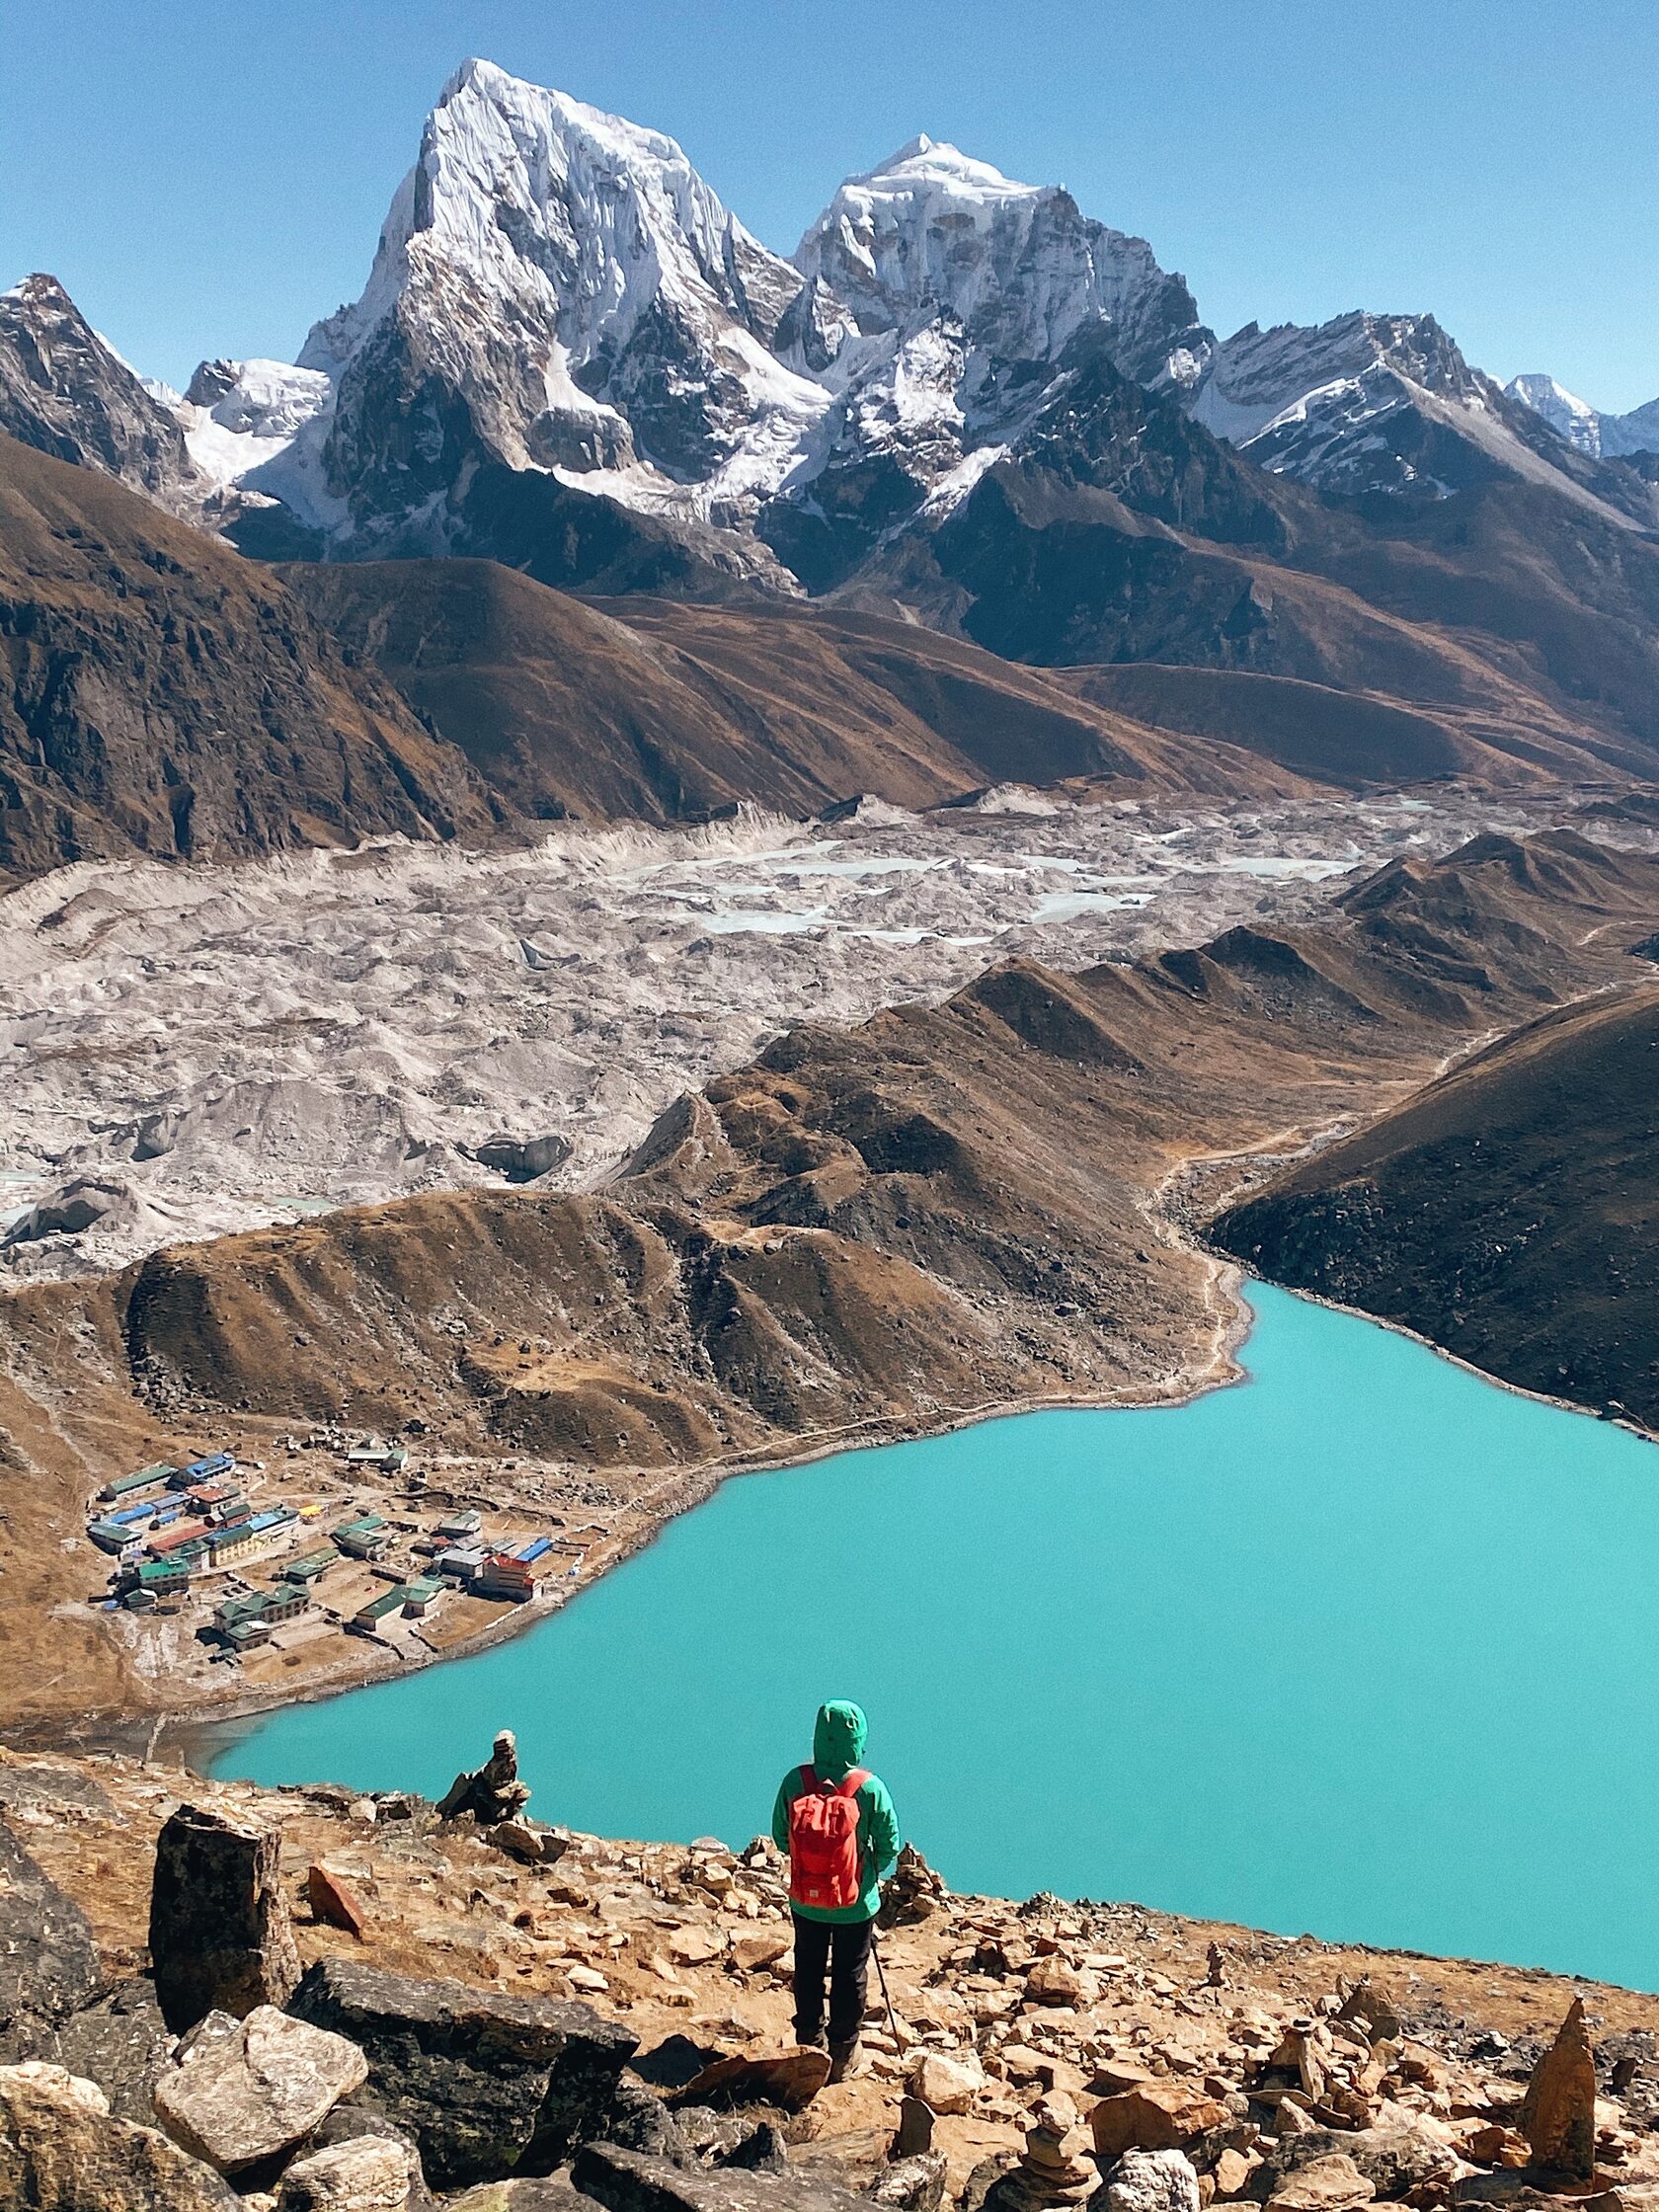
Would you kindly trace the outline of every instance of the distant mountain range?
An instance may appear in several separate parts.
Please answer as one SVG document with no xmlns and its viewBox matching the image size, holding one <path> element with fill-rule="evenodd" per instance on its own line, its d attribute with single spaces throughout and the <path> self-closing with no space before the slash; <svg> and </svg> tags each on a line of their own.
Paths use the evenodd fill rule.
<svg viewBox="0 0 1659 2212">
<path fill-rule="evenodd" d="M 1659 397 L 1623 415 L 1610 415 L 1596 410 L 1548 375 L 1529 373 L 1513 378 L 1505 388 L 1508 394 L 1534 409 L 1570 446 L 1597 458 L 1659 453 Z"/>
<path fill-rule="evenodd" d="M 445 87 L 388 214 L 362 297 L 315 324 L 297 362 L 204 361 L 182 396 L 146 382 L 90 329 L 55 280 L 37 275 L 0 297 L 0 430 L 62 458 L 95 466 L 268 561 L 353 563 L 487 557 L 567 592 L 747 604 L 830 597 L 843 610 L 921 622 L 1010 660 L 1082 670 L 1134 663 L 1312 685 L 1428 714 L 1462 746 L 1544 770 L 1652 772 L 1659 759 L 1659 405 L 1605 419 L 1540 377 L 1501 387 L 1470 364 L 1432 316 L 1351 313 L 1319 327 L 1246 328 L 1222 341 L 1148 245 L 1085 215 L 1063 186 L 1029 187 L 925 136 L 840 188 L 788 261 L 764 248 L 721 202 L 672 140 L 470 60 Z"/>
<path fill-rule="evenodd" d="M 273 502 L 334 553 L 464 551 L 505 492 L 475 479 L 496 469 L 545 479 L 550 510 L 568 489 L 598 496 L 688 538 L 714 567 L 765 578 L 775 558 L 811 589 L 823 588 L 904 524 L 937 525 L 1030 432 L 1085 340 L 1129 379 L 1153 390 L 1265 468 L 1331 492 L 1436 498 L 1509 471 L 1652 522 L 1649 489 L 1577 462 L 1639 449 L 1642 418 L 1600 419 L 1541 379 L 1518 379 L 1507 393 L 1470 366 L 1431 316 L 1353 313 L 1318 328 L 1249 326 L 1223 342 L 1204 326 L 1185 279 L 1162 270 L 1148 245 L 1085 216 L 1064 187 L 1030 187 L 926 136 L 841 186 L 788 262 L 764 248 L 719 200 L 672 140 L 473 60 L 456 72 L 425 124 L 417 162 L 394 196 L 362 297 L 314 326 L 297 363 L 204 361 L 181 401 L 150 386 L 151 482 L 158 472 Z M 9 302 L 13 333 L 63 304 L 27 288 Z M 75 378 L 111 381 L 95 344 Z M 1536 434 L 1539 419 L 1563 433 L 1569 455 Z"/>
</svg>

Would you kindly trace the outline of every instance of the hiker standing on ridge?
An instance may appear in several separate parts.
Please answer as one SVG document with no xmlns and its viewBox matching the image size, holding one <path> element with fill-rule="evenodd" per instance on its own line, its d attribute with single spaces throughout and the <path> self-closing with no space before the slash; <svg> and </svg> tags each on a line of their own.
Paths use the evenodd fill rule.
<svg viewBox="0 0 1659 2212">
<path fill-rule="evenodd" d="M 894 1803 L 883 1781 L 857 1764 L 867 1739 L 867 1719 L 858 1704 L 838 1699 L 822 1705 L 816 1719 L 812 1764 L 792 1769 L 780 1786 L 774 1806 L 771 1834 L 790 1858 L 790 1902 L 794 1933 L 795 2033 L 801 2046 L 825 2044 L 825 1983 L 830 1980 L 828 2034 L 831 2083 L 844 2079 L 856 2059 L 883 1877 L 897 1859 L 901 1839 Z"/>
</svg>

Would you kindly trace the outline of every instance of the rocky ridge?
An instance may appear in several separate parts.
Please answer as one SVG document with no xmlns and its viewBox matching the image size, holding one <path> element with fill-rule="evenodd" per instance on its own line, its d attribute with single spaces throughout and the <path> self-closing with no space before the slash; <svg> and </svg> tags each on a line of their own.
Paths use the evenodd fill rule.
<svg viewBox="0 0 1659 2212">
<path fill-rule="evenodd" d="M 1534 1391 L 1594 1406 L 1605 1414 L 1659 1427 L 1659 1250 L 1655 1238 L 1653 1072 L 1659 1049 L 1659 988 L 1650 984 L 1627 994 L 1593 998 L 1508 1035 L 1374 1126 L 1273 1183 L 1214 1224 L 1216 1242 L 1269 1277 L 1410 1327 L 1480 1368 Z"/>
<path fill-rule="evenodd" d="M 86 322 L 56 278 L 37 273 L 0 294 L 0 431 L 59 459 L 115 476 L 177 514 L 198 514 L 211 487 L 193 464 L 181 426 L 172 411 Z"/>
<path fill-rule="evenodd" d="M 1150 1913 L 1133 1905 L 958 1896 L 910 1850 L 889 1889 L 882 1940 L 893 2012 L 873 2004 L 853 2078 L 826 2088 L 826 2058 L 789 2047 L 788 1930 L 780 1861 L 771 1845 L 605 1843 L 526 1818 L 481 1828 L 405 1794 L 224 1785 L 125 1759 L 65 1760 L 0 1758 L 4 1821 L 29 1844 L 31 1879 L 79 1930 L 92 1974 L 63 1989 L 20 1917 L 8 1922 L 9 1952 L 30 2003 L 0 2020 L 3 2185 L 41 2212 L 197 2212 L 197 2207 L 391 2212 L 442 2203 L 481 2212 L 855 2212 L 858 2205 L 1032 2212 L 1090 2200 L 1099 2212 L 1193 2212 L 1219 2202 L 1311 2212 L 1511 2204 L 1540 2212 L 1595 2199 L 1608 2212 L 1647 2212 L 1659 2193 L 1654 2000 L 1521 1969 L 1369 1952 Z M 228 1888 L 172 1931 L 153 1920 L 148 1952 L 131 1939 L 179 1822 L 221 1838 L 268 1941 L 295 1956 L 278 2002 L 198 1992 L 182 2032 L 161 2024 L 151 1978 L 191 1939 L 217 1944 Z"/>
</svg>

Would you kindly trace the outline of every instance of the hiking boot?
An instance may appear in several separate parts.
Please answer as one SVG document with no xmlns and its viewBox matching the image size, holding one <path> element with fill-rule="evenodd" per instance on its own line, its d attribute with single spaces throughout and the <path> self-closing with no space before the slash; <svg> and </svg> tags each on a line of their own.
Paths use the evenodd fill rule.
<svg viewBox="0 0 1659 2212">
<path fill-rule="evenodd" d="M 797 2047 L 805 2049 L 828 2049 L 827 2034 L 822 2028 L 810 2035 L 803 2034 L 797 2028 L 796 2033 Z"/>
<path fill-rule="evenodd" d="M 855 2036 L 846 2042 L 831 2043 L 828 2046 L 831 2062 L 828 2082 L 832 2085 L 842 2082 L 852 2074 L 856 2066 L 860 2050 L 860 2039 Z"/>
</svg>

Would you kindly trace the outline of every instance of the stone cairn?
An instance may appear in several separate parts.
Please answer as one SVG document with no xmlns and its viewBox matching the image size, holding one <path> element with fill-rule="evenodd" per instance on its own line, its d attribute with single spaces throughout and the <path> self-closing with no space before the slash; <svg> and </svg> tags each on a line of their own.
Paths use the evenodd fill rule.
<svg viewBox="0 0 1659 2212">
<path fill-rule="evenodd" d="M 532 1791 L 518 1777 L 515 1737 L 511 1729 L 498 1732 L 489 1760 L 477 1771 L 462 1771 L 436 1808 L 441 1819 L 458 1819 L 471 1814 L 480 1827 L 492 1827 L 521 1817 Z"/>
</svg>

